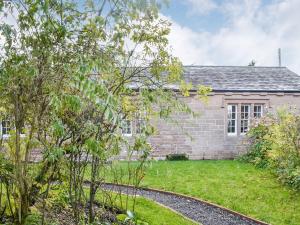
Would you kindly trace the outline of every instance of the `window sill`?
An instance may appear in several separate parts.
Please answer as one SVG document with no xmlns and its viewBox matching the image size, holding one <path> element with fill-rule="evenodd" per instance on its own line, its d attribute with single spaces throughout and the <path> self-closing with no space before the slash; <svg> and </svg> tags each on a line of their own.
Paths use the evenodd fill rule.
<svg viewBox="0 0 300 225">
<path fill-rule="evenodd" d="M 11 135 L 9 134 L 6 134 L 2 135 L 2 138 L 5 140 L 9 138 L 10 138 Z M 20 137 L 23 138 L 27 135 L 24 134 L 21 134 Z"/>
<path fill-rule="evenodd" d="M 7 134 L 3 135 L 2 134 L 2 138 L 5 140 L 9 138 L 11 136 L 9 135 L 5 135 Z"/>
</svg>

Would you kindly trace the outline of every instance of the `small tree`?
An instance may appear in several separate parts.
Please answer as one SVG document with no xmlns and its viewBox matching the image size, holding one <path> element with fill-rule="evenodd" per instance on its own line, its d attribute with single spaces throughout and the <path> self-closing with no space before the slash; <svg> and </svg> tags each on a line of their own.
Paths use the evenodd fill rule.
<svg viewBox="0 0 300 225">
<path fill-rule="evenodd" d="M 165 88 L 167 84 L 179 83 L 183 96 L 187 96 L 192 85 L 181 81 L 182 68 L 179 60 L 170 54 L 168 46 L 169 22 L 159 18 L 158 10 L 160 5 L 159 1 L 147 0 L 125 0 L 121 1 L 109 0 L 93 1 L 89 0 L 80 6 L 68 1 L 49 0 L 43 1 L 36 0 L 22 1 L 1 2 L 0 10 L 8 14 L 14 14 L 16 18 L 15 25 L 11 26 L 2 22 L 0 26 L 1 33 L 5 40 L 1 53 L 0 66 L 0 104 L 7 115 L 12 115 L 13 130 L 5 148 L 11 154 L 7 157 L 13 168 L 11 174 L 13 187 L 10 191 L 14 197 L 15 209 L 14 215 L 16 223 L 24 224 L 31 206 L 42 197 L 44 210 L 51 185 L 62 173 L 67 174 L 70 200 L 76 221 L 80 223 L 84 193 L 84 177 L 87 165 L 91 166 L 90 184 L 88 200 L 89 222 L 93 222 L 95 218 L 94 205 L 95 195 L 99 186 L 99 173 L 105 161 L 112 156 L 119 154 L 122 145 L 126 144 L 133 151 L 138 152 L 142 159 L 146 159 L 151 148 L 146 139 L 153 133 L 153 127 L 147 123 L 139 136 L 135 138 L 133 144 L 128 144 L 119 132 L 122 121 L 131 117 L 144 109 L 149 117 L 157 113 L 167 118 L 174 109 L 192 113 L 190 109 L 176 97 L 181 95 Z M 36 148 L 40 149 L 43 155 L 40 169 L 35 168 L 35 172 L 31 173 L 30 154 Z M 205 97 L 210 90 L 199 86 L 199 94 Z M 68 172 L 60 170 L 66 167 Z M 24 132 L 26 138 L 21 138 Z"/>
</svg>

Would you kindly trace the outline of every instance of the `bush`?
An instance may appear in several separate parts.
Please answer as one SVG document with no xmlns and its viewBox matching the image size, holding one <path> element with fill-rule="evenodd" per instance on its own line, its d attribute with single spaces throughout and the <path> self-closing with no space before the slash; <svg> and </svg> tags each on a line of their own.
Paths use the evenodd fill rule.
<svg viewBox="0 0 300 225">
<path fill-rule="evenodd" d="M 170 154 L 166 156 L 166 160 L 171 161 L 182 161 L 189 160 L 188 156 L 184 153 L 182 154 Z"/>
<path fill-rule="evenodd" d="M 255 121 L 254 126 L 250 130 L 247 135 L 248 135 L 250 144 L 248 152 L 240 158 L 243 161 L 250 162 L 260 168 L 264 168 L 268 167 L 269 162 L 268 159 L 268 154 L 271 149 L 271 143 L 268 139 L 264 138 L 270 133 L 271 126 L 274 122 L 274 118 L 270 116 L 262 118 L 260 121 Z"/>
<path fill-rule="evenodd" d="M 248 135 L 250 139 L 250 145 L 248 153 L 241 158 L 244 160 L 250 162 L 261 168 L 271 168 L 277 175 L 280 181 L 291 186 L 296 189 L 300 190 L 300 116 L 286 110 L 279 110 L 276 116 L 267 116 L 259 121 L 249 132 Z"/>
<path fill-rule="evenodd" d="M 40 215 L 36 213 L 32 213 L 34 214 L 29 214 L 26 219 L 25 221 L 25 225 L 33 225 L 40 224 L 41 222 L 41 215 Z"/>
</svg>

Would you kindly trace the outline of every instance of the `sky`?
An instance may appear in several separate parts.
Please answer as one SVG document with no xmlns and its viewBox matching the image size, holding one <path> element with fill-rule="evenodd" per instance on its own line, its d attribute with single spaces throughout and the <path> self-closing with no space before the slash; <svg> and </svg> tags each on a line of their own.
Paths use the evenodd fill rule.
<svg viewBox="0 0 300 225">
<path fill-rule="evenodd" d="M 184 65 L 221 65 L 246 66 L 254 59 L 257 66 L 278 66 L 278 48 L 281 48 L 282 62 L 282 66 L 286 66 L 293 71 L 300 74 L 300 0 L 170 0 L 169 7 L 162 7 L 160 16 L 172 22 L 171 31 L 169 41 L 174 55 L 180 58 Z"/>
<path fill-rule="evenodd" d="M 181 59 L 184 65 L 218 65 L 247 66 L 253 59 L 257 66 L 278 66 L 278 48 L 281 48 L 282 64 L 300 75 L 300 0 L 169 0 L 169 6 L 161 8 L 161 16 L 172 23 L 169 39 L 173 54 Z"/>
</svg>

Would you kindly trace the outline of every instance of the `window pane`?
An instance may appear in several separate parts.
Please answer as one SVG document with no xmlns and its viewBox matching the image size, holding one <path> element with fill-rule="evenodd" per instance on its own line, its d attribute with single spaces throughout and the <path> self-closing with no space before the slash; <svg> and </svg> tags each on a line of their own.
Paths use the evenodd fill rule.
<svg viewBox="0 0 300 225">
<path fill-rule="evenodd" d="M 2 120 L 2 135 L 8 135 L 11 129 L 11 121 L 8 119 L 10 118 L 6 118 Z"/>
<path fill-rule="evenodd" d="M 145 120 L 141 119 L 138 119 L 136 122 L 136 133 L 138 134 L 142 133 L 145 127 Z"/>
<path fill-rule="evenodd" d="M 241 107 L 241 132 L 242 134 L 246 133 L 249 129 L 250 110 L 251 106 L 250 105 L 242 104 Z"/>
<path fill-rule="evenodd" d="M 230 134 L 236 134 L 236 112 L 237 108 L 236 105 L 228 105 L 227 108 L 228 109 L 227 116 L 228 117 L 227 132 Z"/>
<path fill-rule="evenodd" d="M 122 129 L 121 127 L 122 131 L 122 135 L 123 134 L 131 135 L 132 133 L 131 128 L 132 130 L 131 126 L 132 128 L 131 124 L 131 120 L 124 120 L 122 124 Z"/>
<path fill-rule="evenodd" d="M 137 113 L 136 120 L 136 132 L 137 134 L 141 134 L 144 130 L 146 126 L 146 112 L 144 111 L 140 111 Z"/>
<path fill-rule="evenodd" d="M 257 118 L 261 118 L 263 113 L 263 105 L 257 105 L 259 104 L 255 105 L 254 106 L 254 117 Z"/>
</svg>

